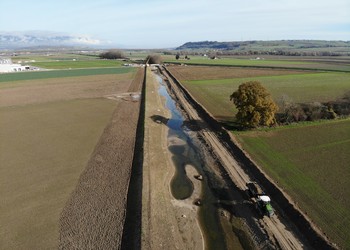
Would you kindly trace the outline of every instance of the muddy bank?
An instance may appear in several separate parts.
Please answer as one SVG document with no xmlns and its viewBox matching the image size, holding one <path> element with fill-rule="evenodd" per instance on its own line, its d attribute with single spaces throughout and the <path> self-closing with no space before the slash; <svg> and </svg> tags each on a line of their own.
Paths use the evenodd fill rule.
<svg viewBox="0 0 350 250">
<path fill-rule="evenodd" d="M 317 229 L 294 204 L 282 190 L 277 187 L 261 170 L 234 141 L 233 136 L 226 130 L 211 116 L 207 110 L 198 103 L 195 100 L 191 95 L 171 73 L 164 66 L 164 69 L 172 79 L 172 80 L 181 90 L 184 94 L 187 100 L 196 110 L 200 116 L 209 126 L 209 130 L 215 132 L 216 136 L 220 139 L 227 150 L 232 154 L 246 174 L 250 177 L 250 179 L 258 181 L 264 188 L 271 197 L 273 197 L 274 203 L 274 207 L 278 210 L 278 214 L 282 216 L 295 226 L 299 231 L 298 235 L 306 240 L 310 245 L 312 247 L 316 249 L 326 249 L 333 248 L 332 245 Z"/>
</svg>

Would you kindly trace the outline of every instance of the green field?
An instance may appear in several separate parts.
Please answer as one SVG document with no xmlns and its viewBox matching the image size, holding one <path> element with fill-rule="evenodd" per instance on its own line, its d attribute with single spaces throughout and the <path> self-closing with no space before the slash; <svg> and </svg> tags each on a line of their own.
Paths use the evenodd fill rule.
<svg viewBox="0 0 350 250">
<path fill-rule="evenodd" d="M 48 69 L 68 69 L 73 68 L 71 69 L 84 68 L 93 68 L 114 67 L 121 67 L 125 62 L 118 60 L 75 60 L 77 61 L 69 60 L 63 60 L 61 61 L 57 61 L 37 62 L 33 62 L 29 64 L 32 66 Z"/>
<path fill-rule="evenodd" d="M 207 65 L 211 66 L 218 65 L 216 66 L 255 67 L 260 67 L 265 68 L 269 67 L 276 68 L 304 69 L 312 70 L 313 69 L 320 70 L 341 71 L 350 72 L 350 60 L 346 60 L 341 63 L 335 63 L 328 60 L 313 61 L 309 60 L 303 60 L 301 57 L 298 62 L 298 60 L 292 57 L 288 59 L 285 58 L 281 60 L 281 59 L 271 57 L 267 57 L 266 59 L 255 60 L 253 55 L 251 58 L 253 59 L 245 58 L 235 58 L 231 57 L 229 58 L 225 57 L 218 59 L 213 60 L 206 57 L 192 56 L 190 60 L 176 60 L 174 56 L 164 56 L 164 60 L 169 63 L 178 63 L 192 65 Z"/>
<path fill-rule="evenodd" d="M 324 102 L 334 100 L 343 96 L 346 92 L 350 90 L 350 74 L 346 73 L 314 73 L 310 74 L 299 74 L 275 76 L 267 76 L 247 78 L 226 79 L 212 80 L 204 80 L 184 81 L 182 82 L 190 91 L 194 96 L 198 100 L 216 117 L 220 119 L 231 119 L 236 112 L 235 108 L 229 97 L 238 87 L 241 83 L 256 80 L 261 82 L 268 90 L 272 95 L 273 99 L 278 103 L 281 98 L 286 95 L 295 103 L 310 102 Z"/>
<path fill-rule="evenodd" d="M 56 60 L 63 61 L 70 60 L 72 61 L 73 59 L 80 60 L 96 60 L 98 56 L 94 56 L 79 54 L 75 54 L 71 53 L 67 54 L 61 53 L 48 53 L 40 52 L 42 53 L 36 54 L 37 53 L 22 55 L 12 56 L 11 58 L 14 63 L 18 63 L 19 61 L 24 64 L 26 63 L 33 62 L 39 62 L 58 61 Z"/>
<path fill-rule="evenodd" d="M 0 209 L 0 245 L 2 249 L 52 249 L 57 248 L 59 227 L 58 220 L 61 212 L 67 200 L 74 188 L 98 140 L 110 118 L 115 107 L 115 102 L 105 99 L 85 99 L 0 108 L 0 147 L 1 157 L 0 180 L 0 194 L 1 198 Z"/>
<path fill-rule="evenodd" d="M 29 80 L 42 79 L 53 78 L 70 77 L 95 75 L 116 74 L 120 74 L 127 73 L 135 71 L 135 68 L 98 68 L 86 69 L 64 70 L 41 71 L 35 72 L 28 72 L 14 73 L 0 74 L 0 82 L 18 81 Z"/>
<path fill-rule="evenodd" d="M 284 189 L 297 201 L 299 206 L 321 227 L 323 231 L 341 246 L 346 249 L 350 249 L 350 188 L 350 153 L 350 119 L 336 121 L 294 126 L 264 131 L 242 132 L 235 134 L 243 146 L 260 166 Z"/>
</svg>

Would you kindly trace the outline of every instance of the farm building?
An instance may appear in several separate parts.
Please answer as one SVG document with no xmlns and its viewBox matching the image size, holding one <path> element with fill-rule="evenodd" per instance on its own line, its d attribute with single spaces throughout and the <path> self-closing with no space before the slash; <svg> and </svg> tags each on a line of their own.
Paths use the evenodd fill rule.
<svg viewBox="0 0 350 250">
<path fill-rule="evenodd" d="M 29 68 L 29 66 L 23 66 L 20 64 L 13 64 L 11 59 L 5 58 L 0 58 L 0 73 L 18 72 L 28 70 Z"/>
</svg>

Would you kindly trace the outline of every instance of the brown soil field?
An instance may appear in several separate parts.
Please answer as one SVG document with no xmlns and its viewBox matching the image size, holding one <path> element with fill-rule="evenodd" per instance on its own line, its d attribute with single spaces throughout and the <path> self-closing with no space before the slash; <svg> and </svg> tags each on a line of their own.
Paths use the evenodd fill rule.
<svg viewBox="0 0 350 250">
<path fill-rule="evenodd" d="M 81 77 L 60 78 L 37 80 L 22 81 L 18 83 L 1 83 L 0 94 L 0 107 L 31 104 L 56 101 L 61 100 L 68 100 L 86 98 L 91 98 L 102 97 L 109 94 L 126 92 L 134 75 L 132 72 L 127 74 L 113 75 L 85 76 Z"/>
<path fill-rule="evenodd" d="M 132 130 L 137 124 L 139 100 L 139 93 L 131 98 L 124 98 L 127 91 L 140 92 L 143 69 L 138 74 L 110 75 L 24 81 L 13 83 L 4 83 L 0 87 L 0 195 L 2 200 L 0 204 L 0 249 L 39 249 L 72 248 L 82 242 L 81 249 L 86 249 L 93 244 L 101 243 L 97 239 L 104 238 L 106 249 L 111 249 L 108 244 L 113 241 L 113 248 L 117 248 L 119 237 L 122 231 L 128 180 L 130 171 L 129 163 L 133 156 L 133 145 L 136 133 Z M 103 206 L 111 202 L 121 205 L 116 207 L 108 207 L 106 213 Z M 82 218 L 87 218 L 88 224 L 85 229 L 80 223 Z M 90 197 L 96 197 L 94 203 L 90 203 Z M 101 189 L 91 190 L 94 184 Z M 86 207 L 94 208 L 87 213 Z M 84 190 L 82 195 L 78 190 Z M 117 98 L 108 98 L 113 95 Z M 103 170 L 99 169 L 103 164 Z"/>
<path fill-rule="evenodd" d="M 288 70 L 272 69 L 238 68 L 226 67 L 192 66 L 169 66 L 168 68 L 174 75 L 179 81 L 200 80 L 222 79 L 241 78 L 249 77 L 266 76 L 271 76 L 307 73 L 304 71 Z"/>
<path fill-rule="evenodd" d="M 127 197 L 132 167 L 140 105 L 140 100 L 122 100 L 116 108 L 109 123 L 105 129 L 84 171 L 80 177 L 77 185 L 61 214 L 59 223 L 60 227 L 59 234 L 59 249 L 119 249 L 121 245 L 124 224 L 126 213 Z M 141 91 L 144 70 L 140 68 L 134 80 L 128 90 L 128 92 Z"/>
<path fill-rule="evenodd" d="M 57 249 L 59 228 L 58 223 L 60 214 L 70 194 L 77 183 L 79 176 L 84 169 L 96 144 L 111 116 L 116 105 L 115 101 L 100 98 L 96 99 L 86 99 L 11 107 L 0 107 L 0 195 L 1 199 L 0 206 L 0 249 Z"/>
</svg>

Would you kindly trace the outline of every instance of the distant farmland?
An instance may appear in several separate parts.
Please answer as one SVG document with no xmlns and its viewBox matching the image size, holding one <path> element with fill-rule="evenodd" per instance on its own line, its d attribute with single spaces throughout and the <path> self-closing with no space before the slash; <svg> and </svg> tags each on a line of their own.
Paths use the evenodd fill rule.
<svg viewBox="0 0 350 250">
<path fill-rule="evenodd" d="M 68 61 L 54 61 L 40 62 L 36 62 L 30 63 L 30 65 L 42 68 L 49 69 L 60 69 L 79 68 L 92 68 L 113 67 L 119 67 L 124 63 L 123 61 L 113 60 L 80 60 L 72 61 L 74 60 L 70 60 Z"/>
<path fill-rule="evenodd" d="M 214 73 L 209 80 L 202 80 L 202 75 L 207 77 L 209 69 L 205 68 L 203 74 L 198 71 L 198 77 L 200 80 L 193 80 L 192 75 L 186 75 L 186 71 L 176 75 L 179 79 L 194 96 L 200 102 L 216 117 L 221 120 L 232 120 L 236 112 L 233 104 L 229 99 L 230 94 L 236 90 L 241 83 L 254 80 L 260 81 L 269 91 L 277 103 L 284 97 L 288 97 L 293 103 L 310 102 L 325 102 L 334 100 L 343 97 L 345 93 L 350 90 L 350 74 L 346 73 L 319 73 L 291 71 L 266 70 L 265 74 L 270 74 L 273 76 L 261 76 L 260 72 L 256 70 L 256 76 L 250 75 L 255 72 L 248 69 L 233 68 L 227 69 L 233 73 L 225 73 L 226 77 L 232 77 L 236 74 L 238 77 L 226 79 L 220 75 L 220 71 L 216 72 L 217 79 L 213 79 L 215 75 L 216 67 L 211 69 Z M 191 72 L 191 66 L 186 67 L 187 72 Z M 176 74 L 177 68 L 169 68 Z M 250 74 L 248 78 L 245 74 Z"/>
<path fill-rule="evenodd" d="M 34 72 L 27 72 L 13 73 L 1 74 L 0 82 L 19 81 L 30 80 L 41 79 L 56 78 L 65 77 L 88 76 L 97 75 L 118 74 L 122 74 L 132 72 L 136 70 L 133 68 L 94 68 L 90 69 L 85 69 L 63 70 L 42 71 Z"/>
<path fill-rule="evenodd" d="M 176 60 L 174 56 L 166 56 L 165 61 L 169 63 L 173 63 L 193 65 L 223 66 L 243 67 L 272 68 L 283 68 L 313 70 L 322 70 L 339 71 L 350 72 L 350 63 L 349 59 L 336 61 L 335 59 L 328 59 L 310 60 L 306 60 L 301 57 L 292 58 L 290 57 L 287 59 L 278 59 L 278 57 L 268 57 L 265 59 L 261 59 L 257 60 L 252 56 L 249 58 L 245 57 L 225 57 L 218 59 L 209 59 L 208 57 L 198 56 L 189 56 L 192 58 L 189 60 Z"/>
</svg>

